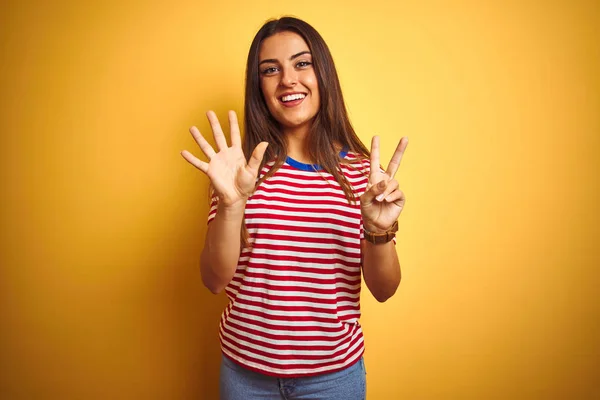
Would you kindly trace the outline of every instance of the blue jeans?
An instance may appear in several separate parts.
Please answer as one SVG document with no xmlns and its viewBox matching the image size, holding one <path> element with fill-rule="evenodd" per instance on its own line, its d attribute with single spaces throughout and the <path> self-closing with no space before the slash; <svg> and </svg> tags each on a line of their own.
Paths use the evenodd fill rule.
<svg viewBox="0 0 600 400">
<path fill-rule="evenodd" d="M 265 375 L 251 371 L 242 367 L 223 354 L 220 372 L 220 400 L 286 400 L 290 399 L 315 400 L 364 400 L 366 396 L 366 372 L 363 358 L 344 370 L 315 376 L 295 378 L 279 378 Z"/>
</svg>

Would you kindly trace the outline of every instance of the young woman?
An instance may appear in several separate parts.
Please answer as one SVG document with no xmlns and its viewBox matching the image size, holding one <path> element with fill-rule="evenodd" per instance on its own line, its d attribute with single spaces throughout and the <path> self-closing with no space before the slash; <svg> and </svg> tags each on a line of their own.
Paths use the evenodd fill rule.
<svg viewBox="0 0 600 400">
<path fill-rule="evenodd" d="M 230 300 L 221 317 L 220 338 L 223 355 L 220 383 L 221 398 L 229 400 L 276 399 L 364 399 L 366 390 L 359 302 L 362 271 L 366 285 L 377 300 L 383 302 L 395 293 L 401 277 L 394 239 L 405 198 L 394 177 L 409 140 L 402 137 L 386 171 L 379 168 L 379 139 L 374 137 L 369 152 L 354 132 L 348 118 L 335 66 L 327 45 L 315 29 L 305 22 L 295 18 L 286 17 L 266 22 L 253 40 L 247 61 L 244 135 L 243 144 L 235 112 L 229 111 L 231 145 L 227 144 L 226 138 L 214 112 L 207 113 L 217 148 L 213 149 L 194 126 L 189 130 L 209 162 L 202 161 L 186 151 L 181 152 L 184 158 L 209 177 L 214 193 L 208 219 L 209 224 L 201 260 L 202 281 L 214 293 L 225 291 Z"/>
</svg>

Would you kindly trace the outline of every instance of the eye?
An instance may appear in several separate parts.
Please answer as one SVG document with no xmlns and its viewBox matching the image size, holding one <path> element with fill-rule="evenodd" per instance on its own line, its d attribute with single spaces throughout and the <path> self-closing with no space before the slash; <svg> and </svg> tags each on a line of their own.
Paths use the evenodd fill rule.
<svg viewBox="0 0 600 400">
<path fill-rule="evenodd" d="M 264 69 L 260 72 L 264 75 L 271 75 L 277 72 L 278 70 L 278 68 L 276 67 L 268 67 Z"/>
<path fill-rule="evenodd" d="M 305 68 L 311 65 L 312 63 L 308 61 L 301 61 L 296 64 L 296 66 L 299 68 Z"/>
</svg>

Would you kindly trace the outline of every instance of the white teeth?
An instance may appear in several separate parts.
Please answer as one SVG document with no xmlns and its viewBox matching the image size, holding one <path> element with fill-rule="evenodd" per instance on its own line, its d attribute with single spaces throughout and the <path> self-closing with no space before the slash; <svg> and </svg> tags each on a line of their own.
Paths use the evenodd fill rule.
<svg viewBox="0 0 600 400">
<path fill-rule="evenodd" d="M 289 95 L 282 97 L 282 101 L 285 102 L 301 99 L 305 98 L 306 95 L 304 94 L 291 94 L 293 95 Z"/>
</svg>

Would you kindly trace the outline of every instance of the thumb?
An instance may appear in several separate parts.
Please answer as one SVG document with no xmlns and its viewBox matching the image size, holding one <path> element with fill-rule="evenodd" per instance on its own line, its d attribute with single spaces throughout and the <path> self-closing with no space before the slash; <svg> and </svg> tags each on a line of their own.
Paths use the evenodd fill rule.
<svg viewBox="0 0 600 400">
<path fill-rule="evenodd" d="M 388 184 L 386 180 L 382 180 L 376 184 L 372 185 L 370 189 L 364 193 L 362 198 L 362 202 L 368 203 L 372 203 L 376 196 L 380 194 L 384 193 L 385 189 L 387 188 Z"/>
<path fill-rule="evenodd" d="M 264 155 L 268 146 L 268 142 L 262 142 L 257 145 L 252 154 L 247 164 L 246 169 L 254 175 L 257 175 L 260 165 L 264 157 Z"/>
</svg>

